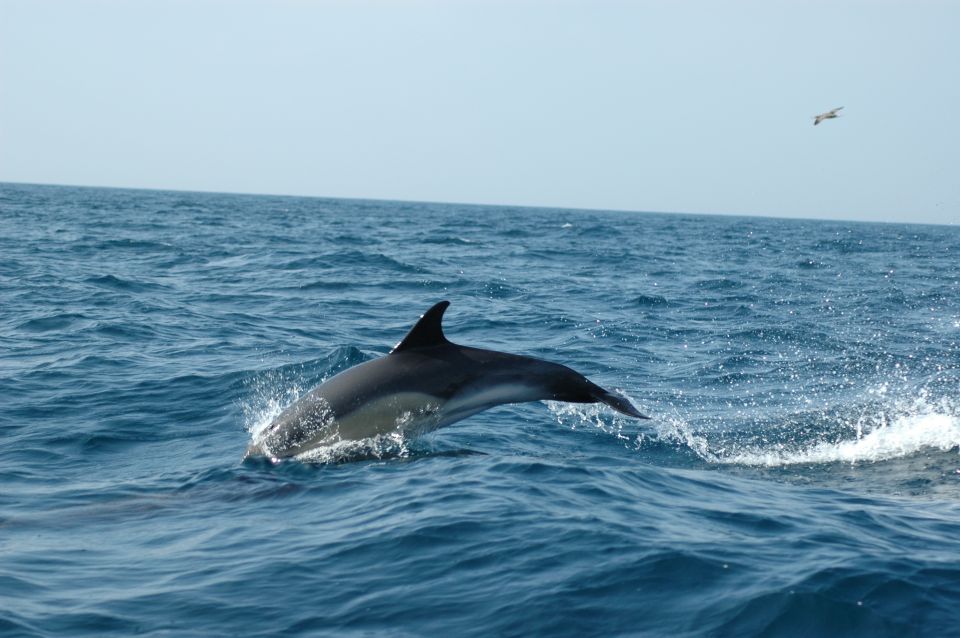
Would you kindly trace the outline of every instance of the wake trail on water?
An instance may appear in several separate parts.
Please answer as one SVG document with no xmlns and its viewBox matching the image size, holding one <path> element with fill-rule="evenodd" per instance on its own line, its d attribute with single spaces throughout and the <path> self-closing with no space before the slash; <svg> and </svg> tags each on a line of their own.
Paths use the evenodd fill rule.
<svg viewBox="0 0 960 638">
<path fill-rule="evenodd" d="M 548 402 L 548 407 L 560 423 L 574 429 L 590 426 L 623 441 L 639 450 L 666 442 L 688 450 L 707 463 L 774 468 L 788 466 L 844 463 L 849 464 L 872 463 L 907 457 L 930 451 L 947 452 L 960 449 L 960 405 L 948 398 L 932 399 L 923 391 L 918 397 L 850 407 L 848 412 L 857 416 L 842 416 L 842 412 L 825 415 L 785 415 L 774 432 L 766 436 L 753 425 L 749 434 L 713 428 L 708 431 L 698 430 L 675 409 L 643 426 L 645 431 L 631 436 L 629 424 L 598 406 Z"/>
<path fill-rule="evenodd" d="M 771 449 L 746 449 L 727 455 L 715 455 L 712 461 L 728 464 L 772 467 L 811 464 L 876 462 L 911 456 L 929 450 L 949 451 L 960 447 L 960 418 L 950 414 L 932 411 L 925 413 L 899 416 L 853 439 L 838 441 L 820 441 L 795 449 L 779 445 Z"/>
</svg>

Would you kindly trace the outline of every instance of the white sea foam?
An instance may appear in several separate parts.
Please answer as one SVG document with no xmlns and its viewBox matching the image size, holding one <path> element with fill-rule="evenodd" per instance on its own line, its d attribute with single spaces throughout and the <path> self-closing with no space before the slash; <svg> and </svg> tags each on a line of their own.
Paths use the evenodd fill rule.
<svg viewBox="0 0 960 638">
<path fill-rule="evenodd" d="M 246 416 L 246 427 L 255 441 L 266 428 L 283 410 L 283 406 L 281 402 L 276 399 L 271 398 L 267 403 L 255 410 L 251 410 Z"/>
<path fill-rule="evenodd" d="M 261 443 L 268 427 L 282 412 L 284 408 L 296 402 L 303 393 L 303 388 L 298 382 L 285 378 L 278 372 L 274 372 L 248 381 L 249 395 L 240 404 L 244 419 L 245 428 L 251 434 L 251 443 L 257 444 Z"/>
<path fill-rule="evenodd" d="M 593 427 L 624 441 L 630 439 L 624 433 L 624 419 L 611 409 L 600 403 L 585 404 L 550 401 L 544 401 L 547 407 L 560 424 L 575 430 L 579 427 Z"/>
<path fill-rule="evenodd" d="M 355 460 L 359 459 L 403 458 L 409 456 L 410 452 L 407 439 L 400 431 L 376 436 L 368 439 L 340 441 L 308 450 L 293 457 L 297 461 L 309 463 L 334 463 L 350 459 Z"/>
<path fill-rule="evenodd" d="M 744 450 L 718 459 L 722 463 L 773 467 L 802 464 L 873 462 L 908 456 L 927 450 L 949 451 L 960 447 L 960 418 L 947 413 L 930 412 L 900 416 L 854 439 L 835 442 L 823 441 L 796 450 L 780 446 L 769 449 Z"/>
<path fill-rule="evenodd" d="M 709 441 L 702 435 L 695 433 L 688 423 L 678 414 L 672 414 L 654 421 L 655 434 L 659 439 L 678 442 L 686 446 L 702 458 L 708 461 L 714 462 L 718 460 L 716 453 L 712 451 Z M 642 447 L 646 435 L 642 433 L 637 436 L 637 448 Z"/>
</svg>

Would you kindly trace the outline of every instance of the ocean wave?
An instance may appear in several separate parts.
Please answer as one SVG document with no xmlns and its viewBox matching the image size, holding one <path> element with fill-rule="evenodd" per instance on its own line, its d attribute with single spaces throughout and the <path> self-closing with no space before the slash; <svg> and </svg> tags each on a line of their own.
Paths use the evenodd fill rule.
<svg viewBox="0 0 960 638">
<path fill-rule="evenodd" d="M 774 467 L 793 465 L 833 463 L 871 463 L 910 456 L 929 450 L 949 451 L 960 449 L 960 417 L 933 410 L 926 413 L 899 416 L 868 431 L 853 439 L 837 441 L 817 441 L 793 450 L 790 446 L 777 446 L 772 449 L 744 450 L 716 458 L 719 462 L 735 464 Z"/>
<path fill-rule="evenodd" d="M 85 283 L 108 289 L 129 292 L 141 292 L 156 291 L 165 288 L 164 285 L 146 281 L 121 278 L 111 274 L 88 278 Z"/>
<path fill-rule="evenodd" d="M 92 324 L 92 320 L 84 314 L 76 313 L 58 313 L 46 316 L 32 318 L 19 324 L 18 329 L 29 332 L 35 332 L 39 333 L 64 331 L 69 328 L 77 329 L 82 326 Z"/>
</svg>

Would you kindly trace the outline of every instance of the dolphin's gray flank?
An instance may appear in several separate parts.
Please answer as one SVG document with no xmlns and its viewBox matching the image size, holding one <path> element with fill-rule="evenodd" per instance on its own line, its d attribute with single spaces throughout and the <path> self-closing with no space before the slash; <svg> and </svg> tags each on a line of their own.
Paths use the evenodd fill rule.
<svg viewBox="0 0 960 638">
<path fill-rule="evenodd" d="M 263 455 L 275 458 L 294 456 L 318 447 L 342 441 L 361 440 L 396 431 L 418 434 L 446 426 L 496 405 L 541 400 L 587 403 L 601 402 L 622 413 L 635 418 L 646 419 L 626 398 L 605 390 L 569 367 L 535 358 L 458 345 L 447 340 L 442 331 L 442 317 L 450 302 L 441 301 L 429 309 L 388 355 L 358 365 L 341 372 L 320 385 L 282 412 L 250 446 L 246 455 Z"/>
</svg>

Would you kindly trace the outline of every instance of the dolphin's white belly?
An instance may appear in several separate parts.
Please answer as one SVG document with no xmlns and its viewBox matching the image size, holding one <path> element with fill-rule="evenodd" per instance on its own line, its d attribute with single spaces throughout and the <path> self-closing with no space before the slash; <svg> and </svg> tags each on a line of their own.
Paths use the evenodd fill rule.
<svg viewBox="0 0 960 638">
<path fill-rule="evenodd" d="M 445 402 L 440 398 L 424 393 L 406 392 L 387 395 L 371 400 L 344 416 L 335 418 L 336 432 L 332 440 L 361 440 L 392 432 L 401 431 L 405 433 L 418 434 L 435 429 L 434 423 L 442 411 Z"/>
<path fill-rule="evenodd" d="M 505 383 L 483 386 L 474 386 L 458 393 L 443 404 L 442 409 L 436 416 L 435 423 L 431 429 L 441 428 L 493 407 L 506 404 L 519 403 L 541 400 L 545 398 L 542 389 L 519 383 Z"/>
</svg>

